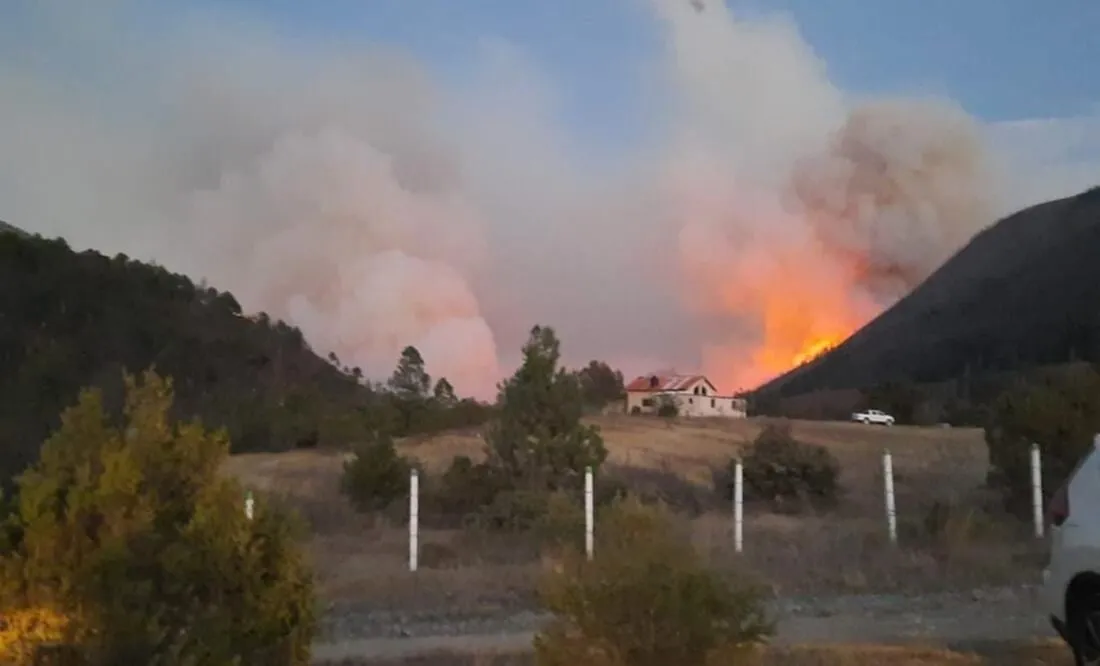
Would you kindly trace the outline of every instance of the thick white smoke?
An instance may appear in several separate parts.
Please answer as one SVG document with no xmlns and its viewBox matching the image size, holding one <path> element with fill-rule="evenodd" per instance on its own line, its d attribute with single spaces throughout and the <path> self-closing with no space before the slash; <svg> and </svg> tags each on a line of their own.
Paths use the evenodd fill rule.
<svg viewBox="0 0 1100 666">
<path fill-rule="evenodd" d="M 468 86 L 448 90 L 408 54 L 348 45 L 322 47 L 279 37 L 254 16 L 187 10 L 154 31 L 126 19 L 136 5 L 124 0 L 74 14 L 65 3 L 18 1 L 31 20 L 21 41 L 3 44 L 0 74 L 0 219 L 84 246 L 151 259 L 234 292 L 246 310 L 264 310 L 301 326 L 312 346 L 378 378 L 389 374 L 403 345 L 420 347 L 434 376 L 448 376 L 460 391 L 486 397 L 513 362 L 528 328 L 537 321 L 557 327 L 570 363 L 604 358 L 630 374 L 668 366 L 704 369 L 727 390 L 784 369 L 809 341 L 844 336 L 929 272 L 1001 208 L 991 193 L 981 127 L 948 102 L 890 100 L 853 101 L 830 81 L 825 66 L 786 16 L 739 18 L 716 0 L 647 0 L 664 38 L 660 71 L 647 72 L 670 110 L 631 153 L 614 160 L 593 153 L 558 120 L 556 88 L 516 46 L 488 40 Z"/>
</svg>

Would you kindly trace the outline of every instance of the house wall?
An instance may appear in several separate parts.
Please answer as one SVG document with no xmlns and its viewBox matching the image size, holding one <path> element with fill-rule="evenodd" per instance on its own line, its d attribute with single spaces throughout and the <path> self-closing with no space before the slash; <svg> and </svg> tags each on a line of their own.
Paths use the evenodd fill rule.
<svg viewBox="0 0 1100 666">
<path fill-rule="evenodd" d="M 690 417 L 715 417 L 746 418 L 745 401 L 731 396 L 707 396 L 684 393 L 675 396 L 681 416 Z"/>
<path fill-rule="evenodd" d="M 709 395 L 710 391 L 708 387 L 708 395 L 694 394 L 692 387 L 684 391 L 659 393 L 653 392 L 628 392 L 626 403 L 626 414 L 635 414 L 635 406 L 641 414 L 655 414 L 664 395 L 676 401 L 681 417 L 701 417 L 705 416 L 716 417 L 744 418 L 746 414 L 744 400 L 727 396 Z"/>
<path fill-rule="evenodd" d="M 628 392 L 626 399 L 626 413 L 631 414 L 635 413 L 635 407 L 643 414 L 651 414 L 656 413 L 658 403 L 657 398 L 657 394 L 652 392 Z"/>
</svg>

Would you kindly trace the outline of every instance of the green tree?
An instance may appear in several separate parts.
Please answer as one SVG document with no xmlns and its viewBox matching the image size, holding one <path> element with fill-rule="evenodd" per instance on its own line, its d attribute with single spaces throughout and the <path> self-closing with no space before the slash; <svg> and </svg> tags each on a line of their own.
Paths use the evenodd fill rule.
<svg viewBox="0 0 1100 666">
<path fill-rule="evenodd" d="M 425 362 L 419 351 L 414 346 L 408 346 L 403 349 L 396 368 L 389 381 L 389 387 L 399 396 L 406 399 L 425 399 L 430 396 L 431 378 L 425 369 Z"/>
<path fill-rule="evenodd" d="M 1030 508 L 1030 473 L 1029 454 L 1032 443 L 1040 444 L 1043 456 L 1043 487 L 1047 497 L 1062 484 L 1092 443 L 1092 439 L 1100 430 L 1100 374 L 1089 365 L 1060 372 L 1045 372 L 1032 377 L 1030 381 L 1022 380 L 1002 394 L 994 403 L 985 433 L 990 463 L 990 484 L 1002 491 L 1008 508 L 1019 515 L 1026 515 Z"/>
<path fill-rule="evenodd" d="M 488 428 L 485 436 L 489 450 L 489 463 L 524 486 L 552 490 L 578 487 L 585 467 L 597 468 L 606 460 L 607 452 L 597 427 L 582 424 L 583 401 L 577 376 L 559 367 L 560 343 L 551 327 L 534 326 L 523 348 L 523 361 L 512 377 L 501 384 L 498 399 L 498 417 Z"/>
<path fill-rule="evenodd" d="M 377 433 L 370 440 L 356 445 L 352 458 L 345 462 L 341 488 L 356 509 L 366 512 L 383 510 L 400 498 L 407 496 L 409 489 L 411 466 L 408 460 L 399 455 L 391 438 L 385 433 Z"/>
<path fill-rule="evenodd" d="M 63 413 L 60 427 L 43 445 L 39 461 L 18 479 L 17 513 L 9 524 L 6 549 L 0 553 L 0 614 L 47 610 L 65 618 L 63 639 L 80 653 L 84 664 L 307 664 L 316 621 L 312 579 L 291 518 L 259 498 L 252 521 L 243 514 L 243 488 L 218 472 L 230 449 L 224 434 L 208 432 L 198 422 L 174 423 L 169 417 L 174 397 L 171 383 L 148 370 L 140 379 L 126 375 L 123 412 L 115 418 L 105 409 L 101 390 L 83 390 L 76 405 Z"/>
<path fill-rule="evenodd" d="M 794 438 L 788 423 L 768 423 L 753 441 L 743 461 L 744 482 L 750 498 L 771 501 L 777 508 L 797 510 L 808 504 L 820 507 L 830 506 L 835 500 L 839 491 L 838 479 L 840 472 L 839 463 L 833 454 L 823 446 L 803 443 Z M 724 480 L 731 480 L 736 460 L 730 460 Z"/>
<path fill-rule="evenodd" d="M 597 408 L 602 408 L 613 401 L 621 399 L 625 396 L 625 387 L 622 373 L 613 369 L 607 364 L 600 361 L 592 360 L 586 367 L 578 371 L 577 375 L 581 385 L 582 399 L 585 404 Z"/>
<path fill-rule="evenodd" d="M 433 398 L 441 407 L 448 408 L 452 408 L 458 403 L 458 399 L 456 395 L 453 386 L 444 376 L 437 381 L 433 390 Z"/>
</svg>

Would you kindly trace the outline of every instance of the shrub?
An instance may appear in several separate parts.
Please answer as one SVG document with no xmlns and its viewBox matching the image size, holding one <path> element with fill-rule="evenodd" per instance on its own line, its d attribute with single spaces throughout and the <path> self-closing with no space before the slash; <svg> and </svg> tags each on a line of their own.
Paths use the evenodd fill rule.
<svg viewBox="0 0 1100 666">
<path fill-rule="evenodd" d="M 170 382 L 148 371 L 140 382 L 127 375 L 124 409 L 117 426 L 104 410 L 98 390 L 84 390 L 75 406 L 63 413 L 60 429 L 43 444 L 39 461 L 18 479 L 17 513 L 8 529 L 8 546 L 0 555 L 0 612 L 10 628 L 35 626 L 44 640 L 64 639 L 63 651 L 80 654 L 82 664 L 202 663 L 215 665 L 272 663 L 286 665 L 307 665 L 315 623 L 311 577 L 297 538 L 295 522 L 258 497 L 253 521 L 244 517 L 241 486 L 218 473 L 230 449 L 223 435 L 205 431 L 198 423 L 174 424 L 168 419 L 173 399 Z"/>
<path fill-rule="evenodd" d="M 646 504 L 661 503 L 678 512 L 684 512 L 690 515 L 697 516 L 713 502 L 706 489 L 679 475 L 666 465 L 656 468 L 615 465 L 608 467 L 597 488 L 596 504 L 606 504 L 611 500 L 625 496 L 627 492 Z"/>
<path fill-rule="evenodd" d="M 33 664 L 40 650 L 59 643 L 63 641 L 69 622 L 66 616 L 51 609 L 39 607 L 6 611 L 0 618 L 0 664 L 13 664 L 18 666 Z"/>
<path fill-rule="evenodd" d="M 1015 515 L 1025 517 L 1030 509 L 1030 446 L 1037 442 L 1043 449 L 1043 487 L 1048 499 L 1051 493 L 1058 488 L 1091 445 L 1094 435 L 1100 431 L 1100 374 L 1090 366 L 1060 373 L 1049 373 L 1038 376 L 1030 382 L 1020 382 L 1000 395 L 993 405 L 985 434 L 990 464 L 989 482 L 991 486 L 1002 492 L 1006 508 Z"/>
<path fill-rule="evenodd" d="M 456 456 L 446 471 L 426 488 L 425 500 L 435 513 L 440 515 L 466 517 L 476 513 L 493 503 L 498 494 L 509 489 L 508 480 L 485 463 L 475 463 L 468 456 Z"/>
<path fill-rule="evenodd" d="M 720 655 L 728 657 L 766 639 L 774 629 L 765 617 L 761 595 L 755 589 L 705 568 L 687 540 L 681 537 L 665 509 L 628 499 L 615 503 L 601 512 L 595 558 L 588 562 L 581 551 L 572 548 L 547 572 L 540 587 L 540 596 L 546 608 L 555 615 L 551 624 L 535 638 L 536 663 L 542 666 L 604 665 L 609 666 L 700 666 Z"/>
<path fill-rule="evenodd" d="M 657 411 L 657 416 L 664 418 L 676 418 L 679 414 L 679 409 L 675 402 L 669 401 L 662 401 Z"/>
<path fill-rule="evenodd" d="M 357 510 L 366 512 L 383 510 L 398 500 L 407 496 L 409 492 L 410 475 L 412 467 L 408 460 L 398 454 L 391 438 L 382 432 L 374 435 L 371 441 L 355 446 L 352 459 L 345 461 L 343 475 L 341 479 L 341 490 Z"/>
<path fill-rule="evenodd" d="M 834 502 L 838 493 L 839 462 L 825 447 L 802 443 L 795 439 L 787 423 L 773 423 L 765 426 L 752 443 L 743 461 L 743 477 L 748 498 L 773 502 L 779 508 L 797 509 L 807 502 L 818 507 L 827 506 Z M 736 461 L 730 461 L 728 477 L 732 479 L 732 471 Z"/>
</svg>

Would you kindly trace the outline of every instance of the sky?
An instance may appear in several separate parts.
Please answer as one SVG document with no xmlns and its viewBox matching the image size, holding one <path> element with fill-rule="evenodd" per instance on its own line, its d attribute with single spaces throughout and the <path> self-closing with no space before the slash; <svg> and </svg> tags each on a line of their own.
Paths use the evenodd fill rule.
<svg viewBox="0 0 1100 666">
<path fill-rule="evenodd" d="M 83 5 L 57 0 L 9 0 L 0 14 L 0 219 L 83 246 L 151 260 L 233 292 L 248 310 L 266 310 L 301 327 L 312 345 L 382 378 L 404 344 L 417 344 L 433 369 L 467 392 L 485 397 L 516 362 L 525 332 L 536 322 L 557 327 L 568 363 L 606 358 L 629 375 L 663 369 L 706 372 L 724 389 L 750 386 L 841 340 L 921 281 L 975 232 L 1014 209 L 1100 185 L 1100 82 L 1088 64 L 1100 61 L 1100 2 L 1068 0 L 1046 6 L 1027 0 L 831 0 L 509 0 L 203 0 L 151 3 L 122 0 Z"/>
</svg>

